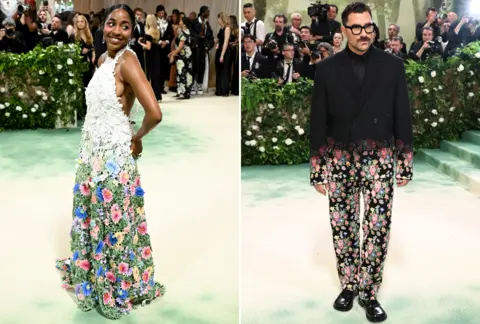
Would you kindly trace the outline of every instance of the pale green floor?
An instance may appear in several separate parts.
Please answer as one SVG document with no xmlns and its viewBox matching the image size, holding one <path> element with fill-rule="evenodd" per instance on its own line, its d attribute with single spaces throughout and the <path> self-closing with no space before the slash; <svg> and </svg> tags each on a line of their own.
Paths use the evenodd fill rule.
<svg viewBox="0 0 480 324">
<path fill-rule="evenodd" d="M 146 195 L 146 213 L 151 235 L 157 279 L 167 287 L 167 293 L 164 297 L 120 320 L 116 323 L 238 324 L 238 264 L 239 180 L 239 151 L 232 143 L 238 143 L 239 126 L 238 97 L 205 97 L 180 102 L 168 96 L 161 105 L 164 112 L 164 121 L 144 139 L 144 155 L 138 162 Z M 79 130 L 40 130 L 0 133 L 0 272 L 0 324 L 111 323 L 94 311 L 84 313 L 77 309 L 69 295 L 60 288 L 61 277 L 54 267 L 55 258 L 68 255 L 74 168 L 80 134 Z M 134 118 L 139 126 L 144 115 L 140 111 Z"/>
<path fill-rule="evenodd" d="M 328 214 L 328 200 L 309 186 L 308 164 L 298 166 L 252 167 L 242 168 L 242 280 L 241 284 L 242 324 L 355 324 L 368 323 L 363 310 L 357 305 L 348 313 L 339 313 L 332 308 L 332 303 L 340 291 L 336 268 Z M 415 165 L 415 179 L 406 188 L 396 189 L 395 194 L 391 240 L 379 299 L 389 315 L 387 323 L 410 324 L 480 324 L 480 278 L 478 274 L 480 242 L 480 198 L 467 191 L 426 164 L 417 161 Z"/>
</svg>

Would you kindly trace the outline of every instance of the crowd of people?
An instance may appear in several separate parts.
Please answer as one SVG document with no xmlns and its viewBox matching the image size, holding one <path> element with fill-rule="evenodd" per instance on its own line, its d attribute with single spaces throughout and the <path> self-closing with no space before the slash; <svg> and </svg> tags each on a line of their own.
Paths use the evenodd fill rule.
<svg viewBox="0 0 480 324">
<path fill-rule="evenodd" d="M 237 17 L 221 12 L 217 14 L 219 29 L 215 35 L 209 21 L 211 12 L 207 6 L 202 6 L 198 13 L 192 11 L 188 16 L 176 8 L 169 15 L 163 5 L 158 5 L 154 13 L 148 13 L 140 7 L 134 9 L 136 19 L 132 37 L 129 45 L 135 52 L 147 77 L 151 84 L 158 101 L 162 101 L 162 94 L 166 94 L 168 90 L 173 91 L 178 99 L 189 99 L 193 96 L 203 94 L 208 88 L 210 56 L 214 50 L 216 96 L 239 95 L 239 29 Z M 83 78 L 85 88 L 98 67 L 99 58 L 106 50 L 103 32 L 106 16 L 106 8 L 98 12 L 82 13 L 74 11 L 55 12 L 45 1 L 40 7 L 30 7 L 20 8 L 11 17 L 7 17 L 2 12 L 0 35 L 0 50 L 18 54 L 27 52 L 38 46 L 46 47 L 77 42 L 81 47 L 81 55 L 89 67 Z M 86 112 L 78 114 L 80 119 Z"/>
<path fill-rule="evenodd" d="M 341 23 L 336 20 L 339 8 L 335 5 L 323 4 L 313 5 L 307 9 L 311 20 L 309 24 L 304 24 L 302 16 L 298 13 L 293 13 L 290 17 L 290 22 L 285 14 L 275 14 L 272 20 L 276 30 L 267 33 L 265 23 L 257 18 L 253 3 L 248 3 L 243 6 L 243 12 L 245 20 L 241 25 L 242 48 L 241 63 L 241 76 L 250 79 L 275 78 L 280 85 L 303 78 L 314 79 L 316 63 L 338 53 L 343 50 L 344 37 L 341 28 Z M 372 25 L 368 33 L 373 40 L 373 45 L 405 60 L 425 61 L 433 57 L 447 58 L 456 55 L 457 50 L 472 42 L 480 40 L 480 25 L 479 21 L 466 16 L 459 18 L 457 13 L 453 12 L 442 14 L 436 8 L 427 8 L 425 21 L 416 24 L 416 33 L 414 42 L 408 48 L 400 34 L 400 25 L 393 23 L 389 25 L 387 37 L 383 37 L 376 24 Z"/>
</svg>

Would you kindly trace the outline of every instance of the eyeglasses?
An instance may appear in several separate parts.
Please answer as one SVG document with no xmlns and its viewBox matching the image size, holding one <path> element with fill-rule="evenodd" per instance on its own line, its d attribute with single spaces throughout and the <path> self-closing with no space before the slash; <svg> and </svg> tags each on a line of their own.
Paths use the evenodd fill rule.
<svg viewBox="0 0 480 324">
<path fill-rule="evenodd" d="M 365 30 L 366 33 L 369 34 L 373 33 L 375 30 L 375 24 L 366 24 L 368 25 L 361 26 L 359 25 L 345 26 L 345 28 L 350 29 L 353 35 L 360 35 L 362 32 L 362 30 Z"/>
</svg>

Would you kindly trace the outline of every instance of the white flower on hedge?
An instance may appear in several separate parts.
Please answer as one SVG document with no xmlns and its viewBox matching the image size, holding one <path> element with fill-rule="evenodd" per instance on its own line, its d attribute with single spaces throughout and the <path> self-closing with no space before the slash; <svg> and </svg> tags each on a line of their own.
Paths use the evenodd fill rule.
<svg viewBox="0 0 480 324">
<path fill-rule="evenodd" d="M 474 96 L 474 93 L 473 92 L 469 92 L 468 94 L 468 98 L 469 96 L 470 98 Z"/>
<path fill-rule="evenodd" d="M 16 106 L 16 111 L 22 111 L 22 108 L 20 106 Z"/>
<path fill-rule="evenodd" d="M 38 105 L 38 104 L 34 104 L 34 106 L 37 110 L 39 106 Z"/>
<path fill-rule="evenodd" d="M 256 140 L 251 140 L 250 143 L 251 146 L 256 146 L 257 142 Z"/>
<path fill-rule="evenodd" d="M 22 117 L 24 119 L 28 118 L 29 117 L 25 114 L 23 114 Z"/>
<path fill-rule="evenodd" d="M 45 101 L 49 98 L 47 96 L 43 96 L 42 99 L 43 100 Z"/>
<path fill-rule="evenodd" d="M 42 92 L 40 90 L 36 90 L 36 94 L 39 96 L 42 96 Z"/>
<path fill-rule="evenodd" d="M 273 146 L 274 151 L 275 150 L 278 150 L 280 148 L 277 146 Z M 480 122 L 480 119 L 479 120 Z"/>
<path fill-rule="evenodd" d="M 33 113 L 37 111 L 36 110 L 35 108 L 31 108 L 31 112 Z"/>
<path fill-rule="evenodd" d="M 300 129 L 300 125 L 296 125 L 295 128 L 298 132 L 298 129 Z"/>
<path fill-rule="evenodd" d="M 429 91 L 428 89 L 424 89 L 423 91 L 426 95 L 427 93 L 428 95 Z"/>
<path fill-rule="evenodd" d="M 273 143 L 275 143 L 279 140 L 277 138 L 273 137 L 272 140 Z"/>
<path fill-rule="evenodd" d="M 305 133 L 303 129 L 301 127 L 299 130 L 298 128 L 298 133 L 299 135 L 303 135 Z"/>
<path fill-rule="evenodd" d="M 5 103 L 5 106 L 8 107 L 10 106 L 10 103 L 6 102 L 8 103 Z"/>
<path fill-rule="evenodd" d="M 424 119 L 425 122 L 428 122 L 428 119 Z"/>
<path fill-rule="evenodd" d="M 439 87 L 438 85 L 438 89 L 441 90 L 444 88 L 440 85 Z"/>
<path fill-rule="evenodd" d="M 444 118 L 439 118 L 439 122 L 442 123 L 444 122 Z"/>
<path fill-rule="evenodd" d="M 59 80 L 58 78 L 55 78 L 54 81 L 55 82 L 57 83 Z"/>
<path fill-rule="evenodd" d="M 3 87 L 1 87 L 0 90 L 0 92 L 4 93 L 5 91 L 6 93 L 6 89 Z"/>
<path fill-rule="evenodd" d="M 434 78 L 436 77 L 436 71 L 432 71 L 431 73 L 431 77 Z"/>
<path fill-rule="evenodd" d="M 424 79 L 421 75 L 419 78 L 418 76 L 418 79 L 420 83 L 424 83 Z"/>
<path fill-rule="evenodd" d="M 53 97 L 51 97 L 51 99 L 54 103 L 55 102 L 55 98 Z"/>
<path fill-rule="evenodd" d="M 472 77 L 474 74 L 474 72 L 470 70 L 469 72 Z"/>
<path fill-rule="evenodd" d="M 282 126 L 277 126 L 277 130 L 280 131 L 284 129 Z"/>
<path fill-rule="evenodd" d="M 0 110 L 1 110 L 5 109 L 5 105 L 1 104 L 0 105 Z"/>
<path fill-rule="evenodd" d="M 67 62 L 68 65 L 72 65 L 73 63 L 73 61 L 70 57 L 69 59 L 68 57 Z"/>
<path fill-rule="evenodd" d="M 41 113 L 42 118 L 43 117 L 46 117 L 46 113 Z"/>
<path fill-rule="evenodd" d="M 23 97 L 24 93 L 22 92 L 18 92 L 18 96 Z"/>
<path fill-rule="evenodd" d="M 73 79 L 69 79 L 69 83 L 73 85 L 74 84 L 74 80 Z"/>
<path fill-rule="evenodd" d="M 437 115 L 438 114 L 437 110 L 434 109 L 430 112 L 434 115 Z"/>
<path fill-rule="evenodd" d="M 431 125 L 432 127 L 436 127 L 438 125 L 437 122 L 433 122 Z"/>
<path fill-rule="evenodd" d="M 259 130 L 259 127 L 257 125 L 253 125 L 250 127 L 254 130 Z"/>
<path fill-rule="evenodd" d="M 460 72 L 464 71 L 464 67 L 461 63 L 460 65 L 457 69 L 458 72 Z"/>
<path fill-rule="evenodd" d="M 68 75 L 71 77 L 75 76 L 74 75 L 74 73 L 70 71 L 69 70 Z"/>
<path fill-rule="evenodd" d="M 294 114 L 290 117 L 295 120 L 296 118 L 297 120 L 297 116 L 298 115 Z"/>
<path fill-rule="evenodd" d="M 435 87 L 432 89 L 435 91 L 437 91 L 437 88 Z"/>
<path fill-rule="evenodd" d="M 257 117 L 256 120 L 257 122 L 261 123 L 262 121 L 262 117 Z"/>
<path fill-rule="evenodd" d="M 480 52 L 477 52 L 475 55 L 475 57 L 480 59 Z"/>
<path fill-rule="evenodd" d="M 259 151 L 263 153 L 264 151 L 265 153 L 265 148 L 262 146 L 258 148 Z"/>
<path fill-rule="evenodd" d="M 46 73 L 42 70 L 40 70 L 39 73 L 40 75 L 44 75 L 42 74 Z"/>
<path fill-rule="evenodd" d="M 456 108 L 454 107 L 450 107 L 449 111 L 453 112 Z"/>
<path fill-rule="evenodd" d="M 245 145 L 248 146 L 250 146 L 250 141 L 245 141 Z"/>
<path fill-rule="evenodd" d="M 61 115 L 61 110 L 57 110 L 57 114 L 60 115 Z"/>
<path fill-rule="evenodd" d="M 58 64 L 57 67 L 58 70 L 60 70 L 64 67 L 62 65 Z"/>
<path fill-rule="evenodd" d="M 276 108 L 272 105 L 274 104 L 269 103 L 267 106 L 268 108 L 272 109 Z"/>
<path fill-rule="evenodd" d="M 416 114 L 420 114 L 420 111 L 418 110 L 416 110 Z"/>
<path fill-rule="evenodd" d="M 10 115 L 9 111 L 8 113 L 7 111 L 5 114 L 6 117 L 9 117 Z"/>
<path fill-rule="evenodd" d="M 262 135 L 258 135 L 257 138 L 260 140 L 264 140 L 264 137 Z"/>
<path fill-rule="evenodd" d="M 247 136 L 251 136 L 252 134 L 252 132 L 248 130 L 247 133 L 246 131 Z"/>
<path fill-rule="evenodd" d="M 287 145 L 289 145 L 293 144 L 293 141 L 289 138 L 288 137 L 285 141 L 286 146 Z"/>
</svg>

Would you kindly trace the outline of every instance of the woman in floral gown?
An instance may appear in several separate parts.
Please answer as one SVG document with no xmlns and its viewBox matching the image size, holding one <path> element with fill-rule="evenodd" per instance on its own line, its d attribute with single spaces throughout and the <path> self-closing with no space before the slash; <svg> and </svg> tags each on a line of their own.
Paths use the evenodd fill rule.
<svg viewBox="0 0 480 324">
<path fill-rule="evenodd" d="M 189 19 L 184 17 L 179 19 L 179 26 L 176 41 L 176 49 L 170 53 L 169 52 L 170 63 L 174 62 L 176 57 L 177 79 L 177 97 L 180 99 L 189 99 L 193 85 L 193 60 L 191 46 L 191 36 L 188 27 Z"/>
<path fill-rule="evenodd" d="M 98 305 L 104 316 L 117 320 L 137 305 L 146 303 L 164 294 L 165 288 L 156 281 L 150 240 L 144 209 L 144 194 L 136 162 L 142 151 L 142 138 L 162 120 L 162 114 L 154 94 L 133 51 L 127 47 L 133 28 L 134 14 L 127 5 L 115 5 L 109 9 L 104 29 L 107 51 L 99 58 L 99 67 L 85 91 L 88 110 L 83 128 L 74 189 L 73 216 L 71 231 L 71 257 L 57 260 L 56 267 L 64 272 L 64 288 L 74 290 L 79 308 L 87 312 Z M 136 97 L 145 109 L 145 116 L 141 128 L 134 135 L 128 118 Z"/>
</svg>

